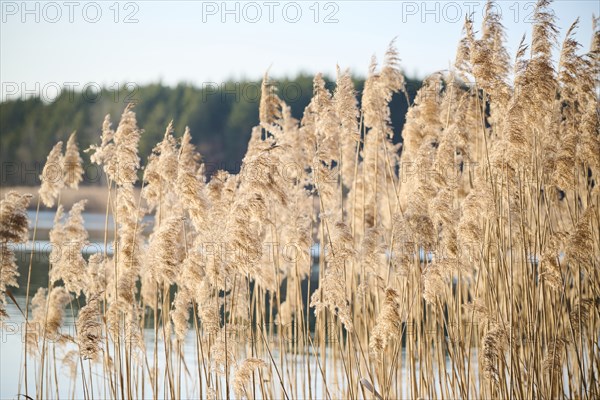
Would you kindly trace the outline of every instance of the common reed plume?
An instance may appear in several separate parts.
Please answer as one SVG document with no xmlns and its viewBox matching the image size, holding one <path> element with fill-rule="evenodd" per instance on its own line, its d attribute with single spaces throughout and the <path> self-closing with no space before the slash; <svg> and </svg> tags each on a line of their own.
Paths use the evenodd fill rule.
<svg viewBox="0 0 600 400">
<path fill-rule="evenodd" d="M 184 340 L 188 330 L 189 311 L 191 307 L 192 303 L 191 304 L 192 299 L 191 294 L 186 290 L 185 287 L 180 287 L 176 295 L 173 303 L 174 307 L 171 312 L 171 316 L 174 326 L 176 336 L 178 340 L 182 341 Z"/>
<path fill-rule="evenodd" d="M 221 328 L 221 317 L 219 311 L 220 309 L 219 298 L 215 298 L 212 294 L 214 288 L 211 284 L 208 279 L 203 279 L 199 285 L 195 293 L 195 300 L 197 304 L 201 304 L 206 306 L 197 308 L 197 314 L 201 321 L 204 332 L 208 335 L 216 336 Z"/>
<path fill-rule="evenodd" d="M 277 171 L 281 164 L 281 155 L 284 150 L 274 137 L 261 138 L 261 131 L 256 127 L 252 133 L 247 152 L 242 162 L 241 172 L 235 198 L 228 210 L 226 230 L 223 243 L 229 247 L 232 257 L 224 264 L 230 271 L 252 276 L 264 287 L 270 289 L 277 289 L 273 268 L 262 268 L 257 261 L 261 260 L 263 249 L 262 240 L 265 236 L 265 225 L 272 221 L 267 204 L 286 206 L 288 199 L 282 177 Z"/>
<path fill-rule="evenodd" d="M 495 217 L 494 200 L 489 191 L 485 190 L 484 185 L 480 182 L 474 182 L 474 189 L 471 189 L 461 205 L 460 215 L 460 219 L 457 226 L 458 232 L 458 238 L 460 246 L 464 250 L 471 250 L 470 255 L 478 260 L 481 254 L 479 250 L 484 242 L 484 233 L 486 221 L 488 221 Z M 468 254 L 463 250 L 463 254 Z"/>
<path fill-rule="evenodd" d="M 88 303 L 80 310 L 76 324 L 77 330 L 77 342 L 79 346 L 80 355 L 85 359 L 89 359 L 96 360 L 101 351 L 102 333 L 101 315 L 99 311 L 99 303 L 97 297 L 89 298 Z"/>
<path fill-rule="evenodd" d="M 569 315 L 569 319 L 570 325 L 572 329 L 574 339 L 577 340 L 581 332 L 581 327 L 586 324 L 589 319 L 590 315 L 594 310 L 595 308 L 599 308 L 597 303 L 594 299 L 590 298 L 586 298 L 582 299 L 577 299 L 572 310 Z"/>
<path fill-rule="evenodd" d="M 437 137 L 441 129 L 439 95 L 441 88 L 441 83 L 439 74 L 435 74 L 425 79 L 414 100 L 414 104 L 408 111 L 406 117 L 406 123 L 403 129 L 403 161 L 414 161 L 417 157 L 417 153 L 424 141 Z M 404 160 L 405 156 L 409 160 Z M 418 168 L 422 166 L 417 165 Z"/>
<path fill-rule="evenodd" d="M 123 113 L 116 131 L 111 129 L 110 116 L 106 116 L 103 123 L 100 146 L 92 145 L 87 151 L 92 151 L 90 158 L 92 162 L 102 166 L 109 179 L 109 184 L 116 183 L 116 191 L 115 218 L 119 234 L 115 239 L 115 247 L 117 251 L 113 261 L 116 265 L 117 271 L 112 278 L 116 280 L 117 292 L 113 294 L 128 302 L 132 301 L 137 277 L 139 273 L 140 261 L 141 233 L 141 221 L 144 211 L 139 209 L 134 193 L 133 185 L 137 180 L 137 171 L 139 167 L 138 144 L 141 133 L 138 127 L 132 104 L 128 104 Z M 116 310 L 116 304 L 110 308 Z"/>
<path fill-rule="evenodd" d="M 162 141 L 154 148 L 144 172 L 144 180 L 145 184 L 142 193 L 148 204 L 151 211 L 162 202 L 167 202 L 166 196 L 172 192 L 168 189 L 176 182 L 178 174 L 178 153 L 175 139 L 173 136 L 173 121 L 171 121 L 167 127 Z"/>
<path fill-rule="evenodd" d="M 32 196 L 28 194 L 21 195 L 11 190 L 0 203 L 0 320 L 8 316 L 5 310 L 6 299 L 5 294 L 8 286 L 18 287 L 17 278 L 19 275 L 13 246 L 17 244 L 26 242 L 28 239 L 28 229 L 29 221 L 26 210 Z"/>
<path fill-rule="evenodd" d="M 487 1 L 481 31 L 481 39 L 475 39 L 472 29 L 472 21 L 468 19 L 465 24 L 465 39 L 469 45 L 465 47 L 461 47 L 458 51 L 456 64 L 466 72 L 471 72 L 478 86 L 485 90 L 490 97 L 493 108 L 490 113 L 495 123 L 500 123 L 509 100 L 512 93 L 508 80 L 510 69 L 510 58 L 504 45 L 505 41 L 505 32 L 501 20 L 501 15 L 493 1 Z M 469 66 L 464 70 L 464 61 L 468 62 Z M 468 61 L 464 59 L 468 53 Z M 461 42 L 464 46 L 465 42 Z"/>
<path fill-rule="evenodd" d="M 398 272 L 395 268 L 390 268 L 390 264 L 387 255 L 388 247 L 383 238 L 383 229 L 377 228 L 370 228 L 364 235 L 359 247 L 356 260 L 357 264 L 362 268 L 360 279 L 356 294 L 361 298 L 368 294 L 371 285 L 376 285 L 379 287 L 385 284 L 384 282 L 389 279 L 391 274 Z M 396 254 L 402 252 L 396 249 Z"/>
<path fill-rule="evenodd" d="M 193 255 L 194 249 L 200 250 L 206 247 L 206 236 L 211 238 L 209 243 L 216 245 L 219 250 L 221 245 L 228 242 L 229 233 L 228 229 L 223 229 L 222 221 L 227 221 L 230 217 L 232 204 L 237 198 L 237 190 L 239 182 L 237 176 L 224 171 L 218 171 L 206 185 L 206 193 L 210 206 L 210 213 L 207 214 L 208 222 L 204 228 L 203 233 L 204 237 L 199 235 L 194 241 L 194 245 L 192 251 L 188 254 Z M 231 267 L 230 263 L 226 261 L 222 251 L 214 251 L 205 255 L 203 259 L 205 266 L 204 270 L 208 279 L 203 280 L 207 285 L 225 289 L 225 281 L 229 278 Z M 198 312 L 202 311 L 201 307 Z"/>
<path fill-rule="evenodd" d="M 29 345 L 28 350 L 33 354 L 37 354 L 39 340 L 45 341 L 51 338 L 56 343 L 63 344 L 68 340 L 72 340 L 69 336 L 62 333 L 60 329 L 63 323 L 64 318 L 65 308 L 70 302 L 72 297 L 64 287 L 58 286 L 53 288 L 49 291 L 45 288 L 39 288 L 35 295 L 31 300 L 32 312 L 32 317 L 28 323 L 27 338 Z"/>
<path fill-rule="evenodd" d="M 79 352 L 75 350 L 68 350 L 61 359 L 61 363 L 65 371 L 68 375 L 71 380 L 76 380 L 77 376 L 77 372 L 79 367 Z"/>
<path fill-rule="evenodd" d="M 562 373 L 563 360 L 564 354 L 565 340 L 561 338 L 554 338 L 548 345 L 547 354 L 542 363 L 542 367 L 547 374 L 551 375 L 555 375 L 559 377 Z"/>
<path fill-rule="evenodd" d="M 100 253 L 95 253 L 89 256 L 86 270 L 84 294 L 87 298 L 96 298 L 103 294 L 108 289 L 113 285 L 107 285 L 107 275 L 112 269 L 108 266 L 109 260 Z"/>
<path fill-rule="evenodd" d="M 14 251 L 8 247 L 6 243 L 2 243 L 0 246 L 0 315 L 0 321 L 8 315 L 6 311 L 6 299 L 5 295 L 8 286 L 18 287 L 17 279 L 19 274 Z"/>
<path fill-rule="evenodd" d="M 555 72 L 554 66 L 552 60 L 552 49 L 555 47 L 558 30 L 555 24 L 556 16 L 553 11 L 549 8 L 550 0 L 539 0 L 534 10 L 533 19 L 534 21 L 531 44 L 531 59 L 524 74 L 522 83 L 525 89 L 530 89 L 531 91 L 522 93 L 527 98 L 534 101 L 540 107 L 544 107 L 545 111 L 549 111 L 548 107 L 552 106 L 553 95 L 556 89 Z M 527 109 L 534 114 L 534 109 Z"/>
<path fill-rule="evenodd" d="M 593 239 L 591 226 L 592 222 L 597 216 L 597 209 L 593 206 L 588 206 L 588 207 L 577 222 L 572 233 L 567 240 L 566 258 L 570 263 L 582 265 L 591 274 L 593 274 L 593 270 L 588 267 L 594 262 L 598 262 L 598 254 L 589 251 L 593 248 Z"/>
<path fill-rule="evenodd" d="M 563 285 L 563 268 L 561 268 L 560 252 L 563 248 L 566 234 L 562 233 L 556 233 L 547 239 L 548 241 L 540 259 L 540 264 L 541 270 L 540 277 L 553 288 L 557 290 L 561 289 Z"/>
<path fill-rule="evenodd" d="M 261 85 L 261 92 L 259 110 L 259 122 L 266 124 L 271 124 L 280 114 L 279 103 L 279 99 L 277 95 L 277 87 L 271 82 L 267 71 L 264 75 Z"/>
<path fill-rule="evenodd" d="M 138 144 L 141 132 L 137 126 L 137 122 L 135 114 L 133 111 L 133 104 L 129 103 L 122 114 L 116 131 L 111 130 L 110 116 L 106 115 L 103 125 L 101 143 L 99 146 L 93 145 L 86 151 L 93 151 L 90 157 L 93 162 L 104 165 L 104 170 L 110 180 L 115 182 L 118 186 L 124 186 L 128 184 L 134 184 L 137 180 L 137 171 L 140 165 L 140 160 L 138 154 Z"/>
<path fill-rule="evenodd" d="M 404 77 L 399 68 L 399 55 L 393 40 L 390 44 L 386 52 L 383 65 L 380 72 L 376 72 L 376 63 L 375 59 L 372 60 L 370 68 L 370 75 L 365 84 L 362 110 L 364 117 L 364 123 L 366 127 L 379 130 L 385 135 L 391 138 L 393 134 L 391 127 L 391 115 L 389 105 L 393 94 L 401 91 L 405 91 L 405 84 Z"/>
<path fill-rule="evenodd" d="M 548 168 L 553 183 L 558 187 L 564 189 L 575 189 L 577 167 L 576 160 L 580 126 L 580 118 L 575 117 L 579 103 L 575 92 L 580 73 L 579 69 L 583 62 L 582 56 L 577 55 L 579 44 L 573 37 L 579 21 L 575 21 L 567 32 L 561 50 L 558 67 L 558 80 L 560 99 L 556 100 L 555 108 L 559 108 L 555 112 L 558 120 L 552 133 L 556 136 L 548 146 L 553 157 L 549 157 Z"/>
<path fill-rule="evenodd" d="M 333 175 L 332 180 L 331 170 L 334 162 L 339 159 L 340 122 L 335 110 L 331 94 L 325 85 L 325 81 L 320 73 L 313 78 L 313 96 L 309 104 L 306 108 L 301 123 L 300 134 L 306 138 L 306 149 L 311 170 L 311 177 L 324 204 L 331 205 L 336 188 L 338 174 Z"/>
<path fill-rule="evenodd" d="M 118 241 L 114 244 L 118 251 L 116 259 L 118 274 L 118 293 L 119 297 L 129 302 L 133 301 L 135 287 L 135 283 L 140 272 L 142 260 L 142 250 L 144 242 L 141 234 L 143 227 L 141 222 L 145 211 L 139 209 L 137 201 L 135 197 L 132 185 L 126 185 L 117 189 L 117 214 L 116 219 L 119 232 Z"/>
<path fill-rule="evenodd" d="M 206 215 L 209 211 L 209 204 L 204 191 L 205 182 L 201 176 L 201 166 L 198 162 L 200 158 L 194 146 L 191 142 L 191 134 L 187 126 L 182 139 L 176 178 L 176 191 L 181 197 L 181 204 L 188 212 L 196 232 L 201 232 L 206 222 Z"/>
<path fill-rule="evenodd" d="M 76 337 L 59 336 L 61 346 L 31 346 L 46 354 L 35 383 L 63 395 L 51 378 L 64 349 L 68 366 L 82 366 L 73 385 L 88 398 L 206 397 L 319 398 L 571 398 L 592 399 L 600 396 L 596 370 L 598 355 L 598 167 L 600 163 L 597 104 L 600 32 L 595 25 L 591 50 L 583 53 L 575 39 L 576 23 L 565 34 L 558 63 L 551 59 L 558 34 L 547 0 L 540 0 L 535 8 L 532 44 L 522 40 L 514 58 L 508 58 L 500 15 L 494 3 L 488 1 L 479 33 L 467 18 L 455 65 L 427 77 L 414 98 L 409 98 L 393 41 L 380 68 L 373 57 L 362 96 L 355 92 L 351 73 L 338 68 L 335 90 L 320 73 L 313 78 L 312 97 L 299 122 L 266 74 L 262 83 L 258 125 L 252 129 L 240 173 L 217 171 L 209 177 L 187 128 L 180 139 L 170 123 L 144 167 L 141 199 L 134 189 L 141 162 L 136 152 L 140 133 L 132 107 L 128 105 L 115 132 L 105 118 L 100 144 L 92 147 L 91 161 L 103 166 L 108 175 L 107 222 L 112 214 L 115 229 L 105 231 L 105 247 L 114 240 L 114 255 L 92 254 L 86 264 L 80 249 L 86 239 L 79 202 L 65 223 L 61 206 L 50 239 L 60 245 L 70 235 L 76 237 L 72 260 L 51 259 L 51 287 L 36 294 L 27 339 L 57 330 L 73 291 L 78 296 L 72 304 L 75 318 L 82 292 L 88 304 L 79 310 Z M 393 98 L 404 97 L 409 107 L 400 145 L 391 123 Z M 20 217 L 12 235 L 2 222 L 3 248 L 2 284 L 15 279 L 4 276 L 7 244 L 26 239 L 26 222 Z M 49 199 L 56 203 L 62 183 L 44 182 Z M 152 233 L 148 233 L 144 214 L 154 211 Z M 61 166 L 60 145 L 50 155 Z M 24 217 L 25 199 L 14 197 L 21 211 Z M 57 287 L 59 274 L 66 287 Z"/>
<path fill-rule="evenodd" d="M 202 166 L 202 155 L 197 151 L 196 147 L 192 142 L 192 136 L 189 127 L 186 126 L 184 133 L 181 139 L 180 153 L 179 160 L 179 165 L 182 165 L 198 174 L 202 172 L 201 170 Z"/>
<path fill-rule="evenodd" d="M 439 298 L 443 296 L 444 290 L 447 285 L 444 279 L 444 275 L 446 275 L 447 267 L 442 262 L 434 262 L 428 265 L 424 270 L 422 275 L 423 283 L 423 299 L 429 304 L 436 305 Z"/>
<path fill-rule="evenodd" d="M 76 141 L 76 132 L 73 132 L 68 139 L 63 160 L 64 172 L 64 182 L 65 186 L 76 189 L 78 188 L 79 184 L 83 179 L 84 171 L 82 165 L 82 161 Z"/>
<path fill-rule="evenodd" d="M 115 153 L 111 163 L 108 164 L 113 166 L 113 178 L 116 183 L 121 186 L 128 184 L 134 184 L 137 180 L 137 171 L 139 167 L 140 160 L 138 154 L 138 145 L 141 132 L 137 126 L 136 114 L 132 111 L 133 105 L 129 103 L 122 115 L 117 129 L 114 134 L 113 139 L 115 146 Z"/>
<path fill-rule="evenodd" d="M 395 336 L 399 335 L 402 321 L 403 321 L 400 312 L 400 298 L 398 292 L 394 289 L 388 287 L 385 291 L 385 297 L 382 309 L 377 319 L 370 338 L 369 346 L 372 352 L 376 354 L 381 353 L 386 347 L 389 340 Z"/>
<path fill-rule="evenodd" d="M 505 352 L 508 340 L 506 330 L 501 326 L 497 324 L 494 324 L 483 337 L 482 350 L 482 365 L 484 376 L 498 386 L 504 372 L 499 366 L 500 362 L 504 363 Z"/>
<path fill-rule="evenodd" d="M 345 275 L 345 268 L 346 262 L 355 255 L 351 233 L 347 225 L 338 221 L 331 225 L 331 240 L 326 251 L 327 252 L 326 269 L 321 285 L 311 296 L 311 307 L 315 307 L 315 315 L 318 315 L 325 308 L 338 317 L 348 331 L 353 331 L 353 326 L 351 312 L 351 305 L 347 297 L 347 289 Z"/>
<path fill-rule="evenodd" d="M 9 191 L 0 203 L 0 242 L 5 244 L 10 242 L 13 243 L 22 243 L 28 240 L 29 219 L 26 211 L 32 195 L 28 194 L 20 194 L 14 191 Z"/>
<path fill-rule="evenodd" d="M 65 184 L 64 179 L 62 147 L 63 143 L 60 140 L 52 149 L 48 155 L 45 165 L 40 176 L 41 184 L 39 191 L 40 198 L 44 205 L 48 207 L 53 207 L 61 191 Z"/>
<path fill-rule="evenodd" d="M 100 165 L 104 165 L 104 171 L 108 174 L 114 168 L 109 167 L 109 163 L 113 156 L 115 145 L 113 140 L 115 132 L 111 127 L 110 115 L 106 115 L 103 122 L 102 126 L 101 141 L 100 145 L 92 145 L 84 152 L 92 152 L 89 159 L 94 163 Z"/>
<path fill-rule="evenodd" d="M 236 396 L 241 399 L 244 398 L 250 398 L 250 393 L 247 391 L 245 386 L 250 379 L 255 370 L 259 369 L 257 368 L 267 367 L 268 365 L 264 360 L 256 358 L 247 358 L 240 363 L 237 367 L 234 378 L 233 385 L 235 392 Z"/>
<path fill-rule="evenodd" d="M 221 375 L 229 373 L 229 369 L 235 364 L 235 358 L 233 348 L 227 345 L 226 338 L 227 332 L 222 328 L 217 335 L 215 342 L 211 349 L 211 356 L 213 363 L 211 367 L 214 371 Z M 229 343 L 231 343 L 231 338 L 229 338 Z"/>
<path fill-rule="evenodd" d="M 61 222 L 63 215 L 63 211 L 62 206 L 59 206 L 55 218 L 54 225 L 49 234 L 52 249 L 50 254 L 52 267 L 49 274 L 50 280 L 53 284 L 62 278 L 65 288 L 69 291 L 78 294 L 83 290 L 86 285 L 85 278 L 85 270 L 86 262 L 82 255 L 82 251 L 88 240 L 88 234 L 85 228 L 82 213 L 85 206 L 86 200 L 82 200 L 74 204 L 65 223 Z"/>
<path fill-rule="evenodd" d="M 349 70 L 341 71 L 338 65 L 337 72 L 336 88 L 333 97 L 333 103 L 341 125 L 341 130 L 339 144 L 341 148 L 341 154 L 340 158 L 343 182 L 346 187 L 350 188 L 354 176 L 356 160 L 356 151 L 361 139 L 359 131 L 358 120 L 360 114 L 353 81 Z"/>
<path fill-rule="evenodd" d="M 479 298 L 475 298 L 472 302 L 464 304 L 463 307 L 466 312 L 465 317 L 466 319 L 475 321 L 481 326 L 485 326 L 489 323 L 493 324 L 497 322 L 494 316 L 486 305 L 483 299 Z"/>
<path fill-rule="evenodd" d="M 149 263 L 154 280 L 160 284 L 169 284 L 174 283 L 177 279 L 180 264 L 183 259 L 183 255 L 180 238 L 183 218 L 179 217 L 172 217 L 162 222 L 160 226 L 150 241 L 148 252 L 150 256 Z"/>
</svg>

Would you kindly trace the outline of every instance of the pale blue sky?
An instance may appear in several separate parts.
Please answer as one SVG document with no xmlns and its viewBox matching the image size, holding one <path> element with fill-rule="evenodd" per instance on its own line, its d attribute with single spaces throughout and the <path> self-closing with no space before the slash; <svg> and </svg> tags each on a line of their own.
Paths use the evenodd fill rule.
<svg viewBox="0 0 600 400">
<path fill-rule="evenodd" d="M 24 91 L 73 81 L 80 87 L 89 82 L 108 85 L 127 82 L 142 84 L 159 80 L 170 85 L 183 81 L 200 85 L 204 82 L 221 82 L 229 78 L 260 78 L 269 65 L 273 76 L 292 75 L 300 71 L 334 75 L 336 64 L 350 68 L 356 74 L 365 75 L 372 54 L 382 56 L 390 40 L 396 36 L 405 74 L 422 76 L 448 67 L 454 57 L 465 14 L 472 11 L 479 27 L 485 1 L 351 1 L 321 2 L 307 1 L 294 2 L 284 1 L 227 2 L 226 7 L 234 13 L 224 14 L 224 2 L 180 1 L 91 2 L 77 1 L 73 5 L 63 2 L 27 2 L 25 11 L 22 1 L 3 1 L 0 31 L 0 80 L 2 84 L 2 99 L 7 98 L 6 90 L 17 91 L 12 97 L 23 95 Z M 592 14 L 600 15 L 600 0 L 560 0 L 553 3 L 562 39 L 566 28 L 578 17 L 582 17 L 577 37 L 587 50 L 590 42 Z M 536 2 L 511 0 L 498 2 L 508 34 L 508 47 L 512 54 L 524 33 L 530 38 L 531 24 L 528 19 Z M 124 23 L 128 14 L 135 23 Z M 331 23 L 324 23 L 329 14 Z"/>
</svg>

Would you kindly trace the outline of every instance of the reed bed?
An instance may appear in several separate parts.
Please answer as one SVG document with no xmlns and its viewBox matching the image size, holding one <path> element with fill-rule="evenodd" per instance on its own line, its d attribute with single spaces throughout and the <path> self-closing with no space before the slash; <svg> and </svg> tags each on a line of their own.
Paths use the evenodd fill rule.
<svg viewBox="0 0 600 400">
<path fill-rule="evenodd" d="M 78 186 L 83 172 L 75 135 L 50 150 L 36 207 L 57 207 L 50 239 L 57 251 L 48 266 L 49 287 L 26 295 L 25 327 L 20 393 L 31 398 L 59 397 L 57 371 L 67 367 L 84 398 L 362 398 L 366 399 L 435 398 L 595 399 L 600 397 L 600 228 L 599 199 L 600 147 L 598 95 L 600 64 L 600 31 L 595 18 L 591 48 L 586 53 L 573 38 L 576 21 L 560 43 L 548 1 L 539 0 L 530 45 L 523 41 L 513 60 L 505 49 L 502 22 L 490 3 L 478 34 L 467 18 L 454 69 L 429 76 L 410 105 L 400 145 L 392 143 L 389 102 L 395 93 L 406 93 L 397 52 L 392 42 L 380 66 L 373 57 L 360 104 L 349 72 L 338 69 L 336 88 L 330 92 L 319 74 L 314 79 L 314 97 L 298 122 L 265 75 L 262 85 L 259 126 L 254 127 L 241 170 L 237 174 L 220 171 L 206 179 L 201 156 L 196 152 L 188 129 L 178 138 L 170 125 L 137 177 L 143 163 L 136 154 L 140 134 L 133 105 L 127 106 L 114 130 L 107 115 L 98 144 L 86 150 L 108 176 L 105 211 L 115 224 L 104 235 L 105 250 L 112 242 L 114 253 L 99 252 L 85 259 L 80 251 L 89 239 L 82 222 L 85 199 L 64 211 L 60 191 Z M 28 241 L 27 196 L 12 192 L 2 201 L 0 239 L 2 245 L 1 298 L 4 307 L 8 286 L 15 286 L 17 269 L 9 244 Z M 74 335 L 65 335 L 60 329 L 67 315 L 76 319 Z M 152 233 L 145 235 L 143 217 L 154 214 Z M 554 47 L 561 49 L 558 62 L 551 60 Z"/>
</svg>

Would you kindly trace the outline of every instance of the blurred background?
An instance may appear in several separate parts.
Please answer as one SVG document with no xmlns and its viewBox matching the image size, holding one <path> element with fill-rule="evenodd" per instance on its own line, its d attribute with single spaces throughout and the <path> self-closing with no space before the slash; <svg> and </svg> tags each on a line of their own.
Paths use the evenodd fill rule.
<svg viewBox="0 0 600 400">
<path fill-rule="evenodd" d="M 65 140 L 76 129 L 81 150 L 99 141 L 103 117 L 110 112 L 115 127 L 127 102 L 135 102 L 139 126 L 145 130 L 139 147 L 143 163 L 171 119 L 179 137 L 189 125 L 195 143 L 206 161 L 208 174 L 220 169 L 238 171 L 252 127 L 258 123 L 258 104 L 262 75 L 268 70 L 282 97 L 290 104 L 296 118 L 300 118 L 311 97 L 313 75 L 319 71 L 326 76 L 330 89 L 334 88 L 336 65 L 352 70 L 359 95 L 373 54 L 381 60 L 391 40 L 395 37 L 411 101 L 425 76 L 451 67 L 466 15 L 471 15 L 477 28 L 481 23 L 485 8 L 485 1 L 327 1 L 293 2 L 283 1 L 249 2 L 171 1 L 71 2 L 1 1 L 0 47 L 0 151 L 2 188 L 37 185 L 47 154 L 56 141 Z M 592 33 L 592 14 L 600 15 L 600 2 L 593 0 L 563 0 L 553 2 L 559 28 L 558 43 L 562 41 L 565 31 L 577 18 L 581 18 L 576 37 L 587 51 Z M 514 53 L 523 35 L 530 39 L 535 1 L 500 1 L 493 6 L 503 15 L 509 52 Z M 408 104 L 402 95 L 392 102 L 392 117 L 398 142 Z M 93 171 L 86 174 L 86 185 L 100 185 L 101 181 Z"/>
</svg>

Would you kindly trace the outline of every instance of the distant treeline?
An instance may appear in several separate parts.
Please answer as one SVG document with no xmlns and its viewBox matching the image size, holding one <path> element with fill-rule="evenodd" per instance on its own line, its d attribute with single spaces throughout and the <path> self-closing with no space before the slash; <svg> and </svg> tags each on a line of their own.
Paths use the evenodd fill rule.
<svg viewBox="0 0 600 400">
<path fill-rule="evenodd" d="M 38 178 L 48 153 L 58 140 L 66 141 L 72 131 L 77 130 L 77 138 L 81 151 L 99 142 L 102 124 L 105 115 L 110 114 L 114 129 L 126 104 L 131 101 L 137 104 L 135 110 L 138 120 L 138 126 L 144 130 L 140 143 L 140 155 L 144 164 L 154 145 L 161 140 L 167 125 L 173 119 L 176 136 L 181 136 L 186 126 L 190 128 L 194 142 L 207 164 L 209 173 L 221 169 L 237 172 L 246 149 L 252 127 L 258 124 L 260 81 L 231 81 L 223 83 L 206 83 L 199 87 L 187 84 L 180 84 L 174 87 L 157 84 L 142 86 L 126 85 L 118 90 L 107 88 L 78 92 L 64 91 L 50 103 L 38 98 L 30 98 L 23 100 L 11 100 L 0 103 L 0 145 L 1 173 L 0 184 L 4 186 L 40 184 Z M 312 96 L 312 76 L 300 75 L 293 79 L 274 79 L 280 96 L 291 106 L 294 117 L 300 119 Z M 401 140 L 400 135 L 407 109 L 407 103 L 404 94 L 397 94 L 391 103 L 392 117 L 396 142 Z M 407 79 L 407 87 L 411 102 L 421 84 L 418 80 Z M 356 78 L 355 84 L 358 94 L 362 92 L 364 80 Z M 329 90 L 335 88 L 334 80 L 326 79 Z M 83 152 L 84 164 L 89 165 L 89 156 Z"/>
</svg>

